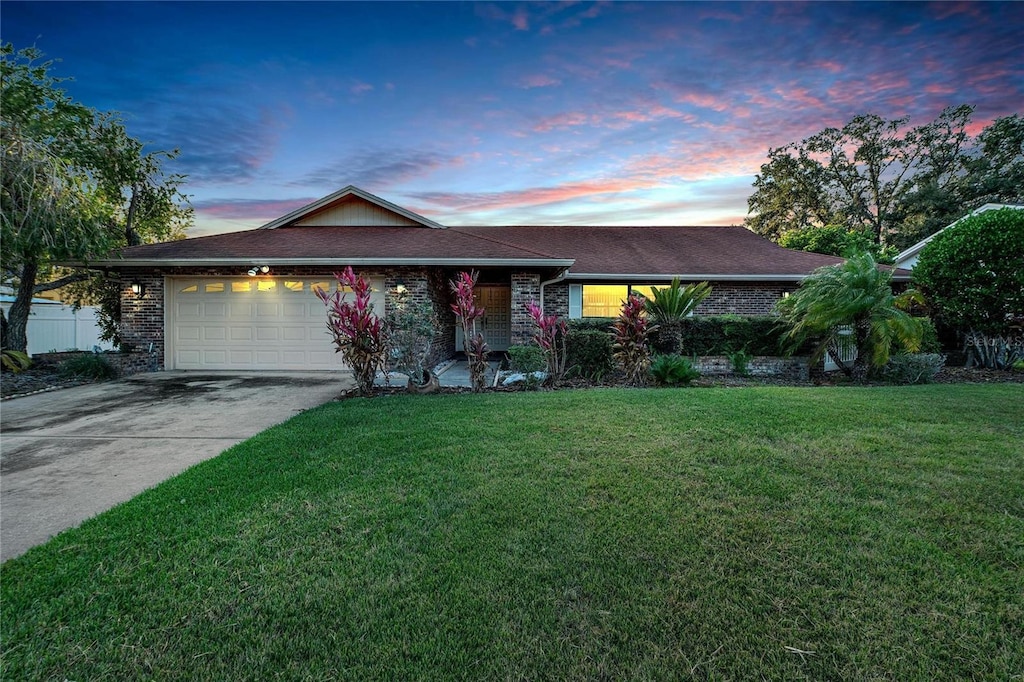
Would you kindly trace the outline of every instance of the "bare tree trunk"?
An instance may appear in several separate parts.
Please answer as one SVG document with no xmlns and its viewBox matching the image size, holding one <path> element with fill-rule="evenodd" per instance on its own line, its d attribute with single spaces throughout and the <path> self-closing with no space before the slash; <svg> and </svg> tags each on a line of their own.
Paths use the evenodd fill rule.
<svg viewBox="0 0 1024 682">
<path fill-rule="evenodd" d="M 853 363 L 853 367 L 851 377 L 854 382 L 860 384 L 867 383 L 870 367 L 869 347 L 867 342 L 870 334 L 870 323 L 860 322 L 854 325 L 854 331 L 856 342 L 856 356 Z"/>
<path fill-rule="evenodd" d="M 7 330 L 7 340 L 8 349 L 27 353 L 27 324 L 31 307 L 31 303 L 35 288 L 35 281 L 38 270 L 38 263 L 34 260 L 29 260 L 22 264 L 19 283 L 14 301 L 8 313 Z"/>
</svg>

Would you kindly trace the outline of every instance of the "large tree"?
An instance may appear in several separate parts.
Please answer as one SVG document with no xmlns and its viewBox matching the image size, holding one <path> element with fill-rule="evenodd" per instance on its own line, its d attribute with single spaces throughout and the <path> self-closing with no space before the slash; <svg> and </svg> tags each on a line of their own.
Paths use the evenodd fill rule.
<svg viewBox="0 0 1024 682">
<path fill-rule="evenodd" d="M 15 300 L 6 319 L 0 316 L 3 347 L 23 351 L 27 348 L 27 324 L 33 295 L 81 282 L 75 296 L 104 300 L 116 308 L 117 297 L 111 297 L 102 278 L 85 272 L 72 273 L 52 265 L 61 260 L 89 260 L 122 246 L 182 236 L 192 214 L 180 189 L 184 177 L 164 174 L 160 164 L 177 152 L 144 152 L 142 143 L 129 136 L 116 113 L 101 113 L 71 99 L 60 87 L 62 80 L 51 75 L 52 61 L 41 61 L 42 55 L 35 47 L 17 51 L 9 43 L 0 47 L 0 73 L 3 107 L 0 111 L 0 143 L 3 155 L 2 280 L 15 288 Z M 108 309 L 108 318 L 119 316 L 117 309 Z"/>
<path fill-rule="evenodd" d="M 750 215 L 745 224 L 754 231 L 776 241 L 791 231 L 832 226 L 861 234 L 878 247 L 905 247 L 928 235 L 985 201 L 1012 201 L 1021 197 L 1020 179 L 1024 174 L 1024 124 L 1017 115 L 996 120 L 973 141 L 967 131 L 974 108 L 964 105 L 945 109 L 934 121 L 911 128 L 906 118 L 888 120 L 874 114 L 859 115 L 840 128 L 828 128 L 799 142 L 769 150 L 768 159 L 755 179 L 753 193 L 748 200 Z"/>
</svg>

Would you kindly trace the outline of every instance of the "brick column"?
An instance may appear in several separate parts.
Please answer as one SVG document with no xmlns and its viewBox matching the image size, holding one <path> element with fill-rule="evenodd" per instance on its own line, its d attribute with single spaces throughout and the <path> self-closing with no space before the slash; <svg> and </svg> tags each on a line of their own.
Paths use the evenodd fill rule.
<svg viewBox="0 0 1024 682">
<path fill-rule="evenodd" d="M 122 274 L 120 279 L 121 287 L 121 334 L 123 343 L 132 344 L 138 352 L 150 353 L 150 344 L 158 367 L 164 368 L 164 280 L 162 275 L 144 274 L 135 274 L 129 271 Z M 131 282 L 140 282 L 145 289 L 141 297 L 131 291 Z"/>
<path fill-rule="evenodd" d="M 524 345 L 530 343 L 533 332 L 533 324 L 526 307 L 531 300 L 539 303 L 540 295 L 540 274 L 528 272 L 512 272 L 511 277 L 511 341 L 513 345 Z"/>
</svg>

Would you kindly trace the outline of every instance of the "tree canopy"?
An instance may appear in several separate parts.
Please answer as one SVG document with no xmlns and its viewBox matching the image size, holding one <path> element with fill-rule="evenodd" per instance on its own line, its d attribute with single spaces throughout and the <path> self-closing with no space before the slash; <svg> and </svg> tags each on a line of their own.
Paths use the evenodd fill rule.
<svg viewBox="0 0 1024 682">
<path fill-rule="evenodd" d="M 32 296 L 76 282 L 92 281 L 76 290 L 79 297 L 104 298 L 104 280 L 100 276 L 62 271 L 53 264 L 65 260 L 89 261 L 122 246 L 181 237 L 191 220 L 191 210 L 181 189 L 185 177 L 163 172 L 162 163 L 176 156 L 177 151 L 145 151 L 143 144 L 129 135 L 116 112 L 99 112 L 71 99 L 60 85 L 65 80 L 52 75 L 53 61 L 42 61 L 42 53 L 34 48 L 16 50 L 9 43 L 0 47 L 0 81 L 3 106 L 0 112 L 0 144 L 4 160 L 2 172 L 2 250 L 3 281 L 13 286 L 16 293 L 8 318 L 1 318 L 4 347 L 24 351 L 27 346 L 26 328 Z M 119 310 L 107 310 L 110 319 L 119 316 Z M 118 300 L 107 295 L 108 307 Z"/>
<path fill-rule="evenodd" d="M 1024 122 L 1018 114 L 996 120 L 973 139 L 967 131 L 973 114 L 972 106 L 964 105 L 945 109 L 933 122 L 911 127 L 907 118 L 888 120 L 875 114 L 858 115 L 840 128 L 827 128 L 803 140 L 769 150 L 767 160 L 756 177 L 748 204 L 747 228 L 778 242 L 788 232 L 833 226 L 859 234 L 876 247 L 904 248 L 931 234 L 986 201 L 1015 202 L 1024 198 Z"/>
<path fill-rule="evenodd" d="M 1012 325 L 1024 319 L 1024 210 L 1005 208 L 967 217 L 935 236 L 923 249 L 913 271 L 914 284 L 923 292 L 935 318 L 947 327 L 964 332 L 972 331 L 996 335 L 1008 333 Z"/>
</svg>

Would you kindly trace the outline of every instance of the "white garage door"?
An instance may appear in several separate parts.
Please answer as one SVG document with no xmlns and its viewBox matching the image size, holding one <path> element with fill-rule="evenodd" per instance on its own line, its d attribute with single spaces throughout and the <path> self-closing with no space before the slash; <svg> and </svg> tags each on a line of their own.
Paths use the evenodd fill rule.
<svg viewBox="0 0 1024 682">
<path fill-rule="evenodd" d="M 326 328 L 326 308 L 313 292 L 316 285 L 331 291 L 338 285 L 333 280 L 304 278 L 181 278 L 168 280 L 168 369 L 285 370 L 346 369 L 340 354 L 335 353 L 331 337 Z M 383 314 L 382 281 L 373 281 L 373 303 L 378 314 Z"/>
</svg>

